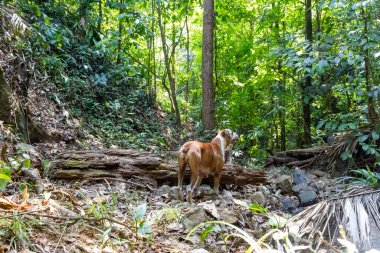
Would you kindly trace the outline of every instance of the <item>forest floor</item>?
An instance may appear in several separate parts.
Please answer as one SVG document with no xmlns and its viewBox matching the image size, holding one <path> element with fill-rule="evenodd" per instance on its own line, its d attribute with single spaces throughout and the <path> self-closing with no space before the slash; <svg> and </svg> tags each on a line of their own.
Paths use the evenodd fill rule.
<svg viewBox="0 0 380 253">
<path fill-rule="evenodd" d="M 283 250 L 281 245 L 286 245 L 288 236 L 293 244 L 312 249 L 312 242 L 300 238 L 299 224 L 292 225 L 292 235 L 285 233 L 284 225 L 292 215 L 302 210 L 298 200 L 292 193 L 292 180 L 290 176 L 293 172 L 281 166 L 267 171 L 268 185 L 247 185 L 239 187 L 232 185 L 224 185 L 220 196 L 213 196 L 211 186 L 212 177 L 204 180 L 200 188 L 200 195 L 192 204 L 177 200 L 177 186 L 159 185 L 152 179 L 140 176 L 127 179 L 110 178 L 99 180 L 50 180 L 46 178 L 41 181 L 42 186 L 37 194 L 32 184 L 21 180 L 10 184 L 0 202 L 0 252 L 245 252 L 250 245 L 246 242 L 251 239 L 258 240 L 262 237 L 262 248 Z M 323 172 L 307 173 L 307 177 L 319 188 L 317 199 L 321 200 L 341 190 L 343 186 L 333 185 L 334 180 L 325 176 Z M 37 149 L 40 153 L 30 146 L 29 153 L 43 161 L 47 158 L 41 154 L 52 150 L 51 146 Z M 333 245 L 320 243 L 316 252 L 325 252 L 329 249 L 335 249 Z M 229 224 L 205 224 L 191 232 L 194 227 L 205 222 L 218 220 Z M 245 231 L 250 238 L 240 238 L 237 234 L 244 237 Z M 231 233 L 236 235 L 227 238 Z M 49 166 L 41 166 L 46 170 Z"/>
</svg>

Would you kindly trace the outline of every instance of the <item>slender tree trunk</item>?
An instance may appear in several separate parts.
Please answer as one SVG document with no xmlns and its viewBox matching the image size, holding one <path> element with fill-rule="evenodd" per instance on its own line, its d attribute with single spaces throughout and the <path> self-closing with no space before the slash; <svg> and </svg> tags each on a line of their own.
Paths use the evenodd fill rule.
<svg viewBox="0 0 380 253">
<path fill-rule="evenodd" d="M 375 103 L 373 95 L 369 93 L 371 93 L 372 81 L 371 79 L 372 75 L 372 71 L 370 62 L 369 57 L 369 51 L 368 47 L 364 50 L 365 72 L 365 81 L 367 94 L 367 98 L 368 116 L 371 123 L 378 124 L 380 121 L 379 116 L 375 108 Z M 364 20 L 364 36 L 367 41 L 368 41 L 368 14 L 366 10 L 362 9 L 362 13 Z"/>
<path fill-rule="evenodd" d="M 186 70 L 187 76 L 185 86 L 185 103 L 186 101 L 185 109 L 186 121 L 188 117 L 188 112 L 189 94 L 189 90 L 190 70 L 190 38 L 188 22 L 188 15 L 189 3 L 188 1 L 186 8 L 186 16 L 185 20 L 186 38 Z"/>
<path fill-rule="evenodd" d="M 285 111 L 286 113 L 285 101 L 286 83 L 286 74 L 284 70 L 282 73 L 282 79 L 280 89 L 279 103 L 280 107 L 279 113 L 280 129 L 280 136 L 281 142 L 280 147 L 281 151 L 285 151 L 286 149 L 286 130 Z M 282 36 L 284 40 L 285 38 L 285 28 L 286 30 L 285 22 L 282 22 L 283 33 Z M 279 60 L 278 65 L 279 70 L 281 70 L 283 64 L 281 60 Z"/>
<path fill-rule="evenodd" d="M 98 32 L 101 33 L 101 27 L 103 16 L 102 4 L 102 0 L 99 0 L 98 6 L 99 10 L 99 14 L 98 27 Z"/>
<path fill-rule="evenodd" d="M 155 41 L 155 36 L 152 36 L 152 46 L 153 64 L 153 74 L 154 72 L 153 79 L 153 100 L 152 98 L 153 104 L 156 104 L 157 90 L 157 77 L 156 73 L 157 73 L 156 69 L 156 65 L 155 48 L 156 48 L 155 45 L 156 39 Z M 152 17 L 154 17 L 155 11 L 155 0 L 152 0 L 151 6 L 152 12 Z M 152 30 L 152 34 L 155 34 L 155 20 L 156 19 L 152 18 L 151 28 Z"/>
<path fill-rule="evenodd" d="M 176 123 L 179 128 L 181 128 L 181 123 L 180 114 L 176 97 L 176 83 L 171 69 L 170 62 L 169 54 L 166 42 L 165 31 L 165 30 L 162 23 L 162 16 L 160 3 L 158 3 L 157 6 L 158 22 L 160 30 L 161 36 L 164 59 L 167 73 L 170 85 L 170 91 L 172 99 L 172 102 L 173 108 L 175 112 Z"/>
<path fill-rule="evenodd" d="M 311 73 L 307 73 L 302 87 L 302 107 L 303 115 L 304 137 L 304 145 L 309 146 L 311 145 L 311 108 L 310 104 L 312 99 L 308 95 L 308 88 L 312 86 L 312 78 L 310 74 Z M 311 0 L 305 0 L 305 35 L 307 43 L 309 44 L 307 48 L 307 54 L 312 50 L 311 44 L 313 39 L 312 30 L 312 12 L 311 5 L 312 7 Z M 311 69 L 311 66 L 308 67 Z"/>
<path fill-rule="evenodd" d="M 117 47 L 117 58 L 116 63 L 119 64 L 120 64 L 121 60 L 120 56 L 122 48 L 121 49 L 122 42 L 123 33 L 122 35 L 123 30 L 122 27 L 122 22 L 120 19 L 118 22 L 118 29 L 119 35 Z M 124 2 L 124 0 L 120 0 L 120 6 L 121 6 L 119 10 L 119 15 L 123 13 L 123 11 L 124 11 L 122 6 Z"/>
<path fill-rule="evenodd" d="M 213 81 L 213 35 L 214 13 L 214 0 L 205 0 L 204 3 L 203 28 L 203 35 L 202 58 L 202 122 L 204 130 L 211 130 L 215 128 L 215 115 L 214 106 L 215 93 Z"/>
</svg>

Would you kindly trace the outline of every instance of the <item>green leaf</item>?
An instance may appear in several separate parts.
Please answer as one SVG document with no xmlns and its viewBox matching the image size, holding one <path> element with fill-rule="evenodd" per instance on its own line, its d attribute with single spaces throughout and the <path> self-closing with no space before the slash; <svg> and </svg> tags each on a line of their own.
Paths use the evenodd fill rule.
<svg viewBox="0 0 380 253">
<path fill-rule="evenodd" d="M 346 127 L 349 125 L 347 124 L 341 124 L 340 126 L 339 124 L 338 130 L 340 131 L 346 129 Z"/>
<path fill-rule="evenodd" d="M 12 169 L 10 167 L 6 166 L 5 166 L 1 168 L 0 169 L 0 174 L 4 174 L 8 176 L 10 176 L 12 172 Z"/>
<path fill-rule="evenodd" d="M 249 210 L 250 210 L 257 213 L 268 213 L 268 209 L 263 207 L 258 203 L 254 202 L 256 203 L 254 203 L 249 206 Z"/>
<path fill-rule="evenodd" d="M 216 225 L 212 224 L 208 226 L 202 231 L 200 238 L 200 242 L 203 243 L 205 239 L 206 239 L 210 232 L 212 232 L 215 226 Z"/>
<path fill-rule="evenodd" d="M 321 59 L 323 60 L 320 60 L 317 64 L 316 68 L 315 68 L 318 73 L 323 74 L 324 74 L 324 73 L 326 69 L 329 65 L 327 61 L 325 59 Z"/>
<path fill-rule="evenodd" d="M 359 142 L 363 142 L 367 140 L 368 139 L 368 135 L 363 135 L 359 137 L 358 140 Z"/>
<path fill-rule="evenodd" d="M 362 146 L 363 151 L 367 151 L 370 146 L 369 145 L 365 143 L 361 143 L 361 148 Z"/>
<path fill-rule="evenodd" d="M 4 180 L 7 181 L 12 182 L 12 180 L 9 176 L 4 174 L 0 174 L 0 180 Z"/>
<path fill-rule="evenodd" d="M 143 234 L 147 234 L 152 233 L 152 223 L 149 221 L 143 221 L 139 223 L 138 233 Z"/>
<path fill-rule="evenodd" d="M 25 159 L 23 163 L 25 168 L 30 168 L 31 167 L 31 163 L 30 159 Z"/>
<path fill-rule="evenodd" d="M 352 153 L 348 151 L 344 151 L 340 156 L 341 159 L 345 161 L 346 160 L 352 158 Z"/>
<path fill-rule="evenodd" d="M 134 210 L 134 220 L 140 219 L 143 218 L 146 213 L 147 209 L 147 205 L 148 204 L 144 203 L 140 205 Z"/>
<path fill-rule="evenodd" d="M 119 20 L 124 20 L 125 19 L 127 15 L 124 13 L 118 15 L 118 20 L 121 21 Z"/>
<path fill-rule="evenodd" d="M 379 135 L 377 132 L 373 131 L 372 130 L 371 136 L 372 134 L 372 137 L 374 140 L 378 140 L 380 136 Z"/>
<path fill-rule="evenodd" d="M 322 127 L 325 123 L 325 121 L 323 120 L 321 121 L 320 121 L 316 128 L 319 129 L 323 128 Z"/>
<path fill-rule="evenodd" d="M 348 125 L 350 129 L 354 130 L 357 129 L 357 125 L 354 123 L 349 123 Z"/>
</svg>

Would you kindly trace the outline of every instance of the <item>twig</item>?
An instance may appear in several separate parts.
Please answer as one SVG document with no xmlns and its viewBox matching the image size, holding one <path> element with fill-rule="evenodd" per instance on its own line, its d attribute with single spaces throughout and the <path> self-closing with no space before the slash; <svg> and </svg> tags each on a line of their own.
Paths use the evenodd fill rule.
<svg viewBox="0 0 380 253">
<path fill-rule="evenodd" d="M 150 184 L 143 185 L 135 182 L 129 181 L 122 179 L 118 178 L 106 177 L 103 177 L 99 178 L 89 178 L 89 180 L 111 180 L 119 182 L 122 182 L 130 184 L 141 187 L 142 188 L 146 188 L 150 190 L 150 191 L 154 191 L 156 190 L 149 185 Z"/>
</svg>

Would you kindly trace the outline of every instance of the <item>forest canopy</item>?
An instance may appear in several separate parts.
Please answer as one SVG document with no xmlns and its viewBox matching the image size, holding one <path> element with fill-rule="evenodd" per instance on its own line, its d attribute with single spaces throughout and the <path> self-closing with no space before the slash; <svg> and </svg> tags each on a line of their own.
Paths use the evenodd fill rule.
<svg viewBox="0 0 380 253">
<path fill-rule="evenodd" d="M 208 115 L 215 119 L 216 128 L 230 128 L 242 134 L 237 149 L 255 157 L 264 157 L 266 149 L 277 150 L 306 147 L 324 142 L 335 133 L 357 130 L 365 126 L 372 126 L 373 131 L 368 134 L 374 142 L 366 143 L 365 151 L 380 157 L 380 152 L 375 143 L 379 138 L 380 88 L 380 6 L 378 1 L 331 0 L 327 1 L 219 0 L 214 2 L 213 33 L 212 75 L 215 94 L 211 98 L 216 110 Z M 176 140 L 191 129 L 199 132 L 202 128 L 202 48 L 203 2 L 186 0 L 173 1 L 85 0 L 41 0 L 37 1 L 13 0 L 0 3 L 0 14 L 2 18 L 1 41 L 8 41 L 23 54 L 39 75 L 39 82 L 54 101 L 64 101 L 73 116 L 108 144 L 154 150 L 177 148 Z M 172 136 L 173 141 L 168 141 L 166 136 Z"/>
</svg>

